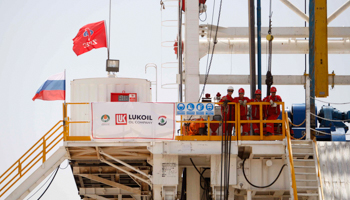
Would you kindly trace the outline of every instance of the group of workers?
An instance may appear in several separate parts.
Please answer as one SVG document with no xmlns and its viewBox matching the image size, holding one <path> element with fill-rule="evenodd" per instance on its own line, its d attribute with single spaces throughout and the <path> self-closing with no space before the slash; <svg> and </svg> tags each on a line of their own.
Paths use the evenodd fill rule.
<svg viewBox="0 0 350 200">
<path fill-rule="evenodd" d="M 277 90 L 275 87 L 271 87 L 270 91 L 271 95 L 266 97 L 262 101 L 261 96 L 261 90 L 257 89 L 255 92 L 255 96 L 252 100 L 244 96 L 245 91 L 241 87 L 238 92 L 240 96 L 233 98 L 232 95 L 234 91 L 232 86 L 227 87 L 227 95 L 221 98 L 220 102 L 224 102 L 221 104 L 221 108 L 223 119 L 223 121 L 235 121 L 235 111 L 234 104 L 227 104 L 230 102 L 240 103 L 240 120 L 260 120 L 260 112 L 259 105 L 251 105 L 251 119 L 248 115 L 248 110 L 247 103 L 252 102 L 267 102 L 271 104 L 263 106 L 263 119 L 268 120 L 276 120 L 279 116 L 281 111 L 280 106 L 275 103 L 278 102 L 283 102 L 280 96 L 276 94 Z M 264 135 L 267 136 L 274 135 L 274 123 L 266 123 L 266 131 L 264 131 Z M 225 134 L 227 128 L 228 134 L 232 134 L 232 128 L 234 127 L 234 123 L 226 123 L 223 128 L 223 133 Z M 248 135 L 250 131 L 250 123 L 242 123 L 243 128 L 242 135 Z M 260 135 L 260 125 L 257 123 L 253 123 L 253 135 Z"/>
</svg>

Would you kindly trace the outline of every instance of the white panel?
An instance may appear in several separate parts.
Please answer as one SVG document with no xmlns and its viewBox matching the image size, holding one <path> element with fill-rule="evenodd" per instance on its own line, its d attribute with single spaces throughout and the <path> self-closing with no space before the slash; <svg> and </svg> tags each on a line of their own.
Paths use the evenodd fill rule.
<svg viewBox="0 0 350 200">
<path fill-rule="evenodd" d="M 221 176 L 221 155 L 211 155 L 211 185 L 214 186 L 220 186 Z M 230 179 L 229 181 L 230 185 L 236 185 L 237 183 L 237 155 L 233 154 L 232 153 L 230 160 Z"/>
<path fill-rule="evenodd" d="M 128 78 L 90 78 L 88 79 L 78 79 L 71 81 L 71 102 L 110 102 L 111 93 L 121 93 L 124 89 L 126 93 L 127 92 L 138 92 L 138 102 L 149 102 L 150 100 L 149 94 L 150 82 L 144 79 Z M 90 109 L 89 105 L 69 105 L 71 112 L 69 116 L 70 120 L 79 121 L 90 121 Z M 91 133 L 90 124 L 70 124 L 70 136 L 89 136 Z"/>
<path fill-rule="evenodd" d="M 154 155 L 153 156 L 153 163 L 154 161 L 153 168 L 153 184 L 168 185 L 177 185 L 179 181 L 178 179 L 179 175 L 178 164 L 178 156 L 176 155 L 164 155 L 156 154 Z"/>
<path fill-rule="evenodd" d="M 331 200 L 341 200 L 350 199 L 350 152 L 350 143 L 346 142 L 331 142 L 317 142 L 322 179 L 323 187 L 324 199 Z"/>
</svg>

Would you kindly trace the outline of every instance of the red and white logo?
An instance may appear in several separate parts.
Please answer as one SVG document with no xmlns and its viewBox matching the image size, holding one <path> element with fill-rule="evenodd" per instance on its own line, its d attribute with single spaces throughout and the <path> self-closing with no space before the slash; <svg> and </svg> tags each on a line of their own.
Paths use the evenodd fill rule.
<svg viewBox="0 0 350 200">
<path fill-rule="evenodd" d="M 127 114 L 117 114 L 116 113 L 115 118 L 116 125 L 127 125 Z"/>
</svg>

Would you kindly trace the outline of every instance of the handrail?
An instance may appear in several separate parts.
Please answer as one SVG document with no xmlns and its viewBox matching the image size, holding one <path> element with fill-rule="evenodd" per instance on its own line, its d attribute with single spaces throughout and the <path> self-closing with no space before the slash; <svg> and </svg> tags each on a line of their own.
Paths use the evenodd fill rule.
<svg viewBox="0 0 350 200">
<path fill-rule="evenodd" d="M 296 181 L 294 168 L 293 155 L 292 151 L 291 138 L 289 124 L 288 120 L 285 120 L 285 128 L 287 135 L 288 148 L 289 154 L 290 167 L 292 180 L 292 185 L 294 197 L 294 200 L 298 200 L 296 184 Z M 288 114 L 289 113 L 285 112 L 285 118 L 288 119 Z"/>
<path fill-rule="evenodd" d="M 30 170 L 41 160 L 43 164 L 47 159 L 47 155 L 59 142 L 63 140 L 64 131 L 58 133 L 56 137 L 51 137 L 54 135 L 64 126 L 62 125 L 58 125 L 64 121 L 60 120 L 43 136 L 27 151 L 10 167 L 0 176 L 0 198 Z M 5 182 L 6 180 L 6 184 L 2 185 Z"/>
<path fill-rule="evenodd" d="M 89 136 L 71 136 L 69 135 L 70 131 L 69 128 L 69 124 L 86 123 L 90 123 L 90 121 L 70 121 L 67 113 L 67 109 L 68 105 L 87 105 L 91 103 L 85 102 L 66 102 L 68 103 L 63 103 L 63 121 L 64 137 L 64 141 L 91 141 L 91 137 Z"/>
<path fill-rule="evenodd" d="M 314 140 L 315 146 L 315 150 L 317 161 L 318 173 L 318 177 L 320 184 L 322 199 L 322 200 L 324 199 L 323 186 L 321 173 L 321 169 L 319 160 L 318 151 L 316 138 L 312 139 Z"/>
<path fill-rule="evenodd" d="M 235 105 L 235 120 L 228 121 L 225 123 L 236 124 L 235 129 L 235 133 L 239 133 L 234 136 L 232 136 L 231 140 L 236 140 L 238 136 L 238 140 L 283 140 L 285 137 L 285 126 L 282 125 L 282 135 L 264 136 L 263 131 L 263 123 L 276 123 L 283 124 L 287 118 L 285 117 L 284 112 L 285 107 L 284 106 L 284 102 L 274 102 L 278 105 L 282 105 L 282 119 L 272 120 L 263 120 L 263 106 L 271 104 L 268 102 L 250 102 L 246 105 L 258 105 L 259 109 L 260 119 L 256 120 L 248 119 L 250 120 L 240 120 L 240 109 L 239 103 L 233 102 L 229 102 L 228 105 Z M 210 121 L 210 117 L 205 121 L 193 121 L 183 120 L 183 118 L 181 115 L 181 120 L 176 122 L 181 124 L 180 132 L 181 136 L 176 136 L 177 141 L 178 140 L 220 140 L 221 136 L 210 136 L 210 123 L 223 123 L 220 121 Z M 203 123 L 208 124 L 208 135 L 204 136 L 185 136 L 183 133 L 183 123 Z M 240 128 L 241 124 L 245 124 L 248 123 L 252 123 L 259 124 L 260 128 L 260 135 L 246 136 L 240 134 Z M 215 104 L 221 105 L 224 102 L 215 102 Z"/>
</svg>

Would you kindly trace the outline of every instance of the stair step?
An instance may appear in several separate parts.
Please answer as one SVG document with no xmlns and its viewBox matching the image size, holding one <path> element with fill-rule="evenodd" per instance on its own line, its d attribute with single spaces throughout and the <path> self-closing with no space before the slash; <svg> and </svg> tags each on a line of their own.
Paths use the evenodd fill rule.
<svg viewBox="0 0 350 200">
<path fill-rule="evenodd" d="M 315 169 L 315 166 L 294 166 L 294 168 L 302 168 L 311 169 Z"/>
<path fill-rule="evenodd" d="M 298 196 L 318 196 L 318 193 L 297 193 Z"/>
<path fill-rule="evenodd" d="M 293 153 L 293 156 L 299 156 L 302 155 L 300 156 L 308 155 L 312 155 L 315 153 L 311 152 L 304 152 L 300 153 Z"/>
<path fill-rule="evenodd" d="M 297 186 L 297 189 L 302 189 L 309 190 L 318 189 L 318 186 Z"/>
<path fill-rule="evenodd" d="M 314 159 L 293 159 L 294 162 L 314 162 Z"/>
<path fill-rule="evenodd" d="M 295 175 L 316 175 L 316 172 L 295 172 Z"/>
<path fill-rule="evenodd" d="M 317 182 L 317 180 L 315 179 L 296 179 L 296 182 Z"/>
<path fill-rule="evenodd" d="M 309 145 L 292 145 L 292 149 L 313 149 L 313 147 Z"/>
<path fill-rule="evenodd" d="M 292 144 L 306 143 L 310 143 L 313 141 L 311 140 L 294 140 L 293 142 L 292 140 Z"/>
</svg>

